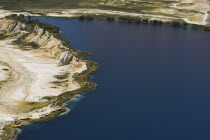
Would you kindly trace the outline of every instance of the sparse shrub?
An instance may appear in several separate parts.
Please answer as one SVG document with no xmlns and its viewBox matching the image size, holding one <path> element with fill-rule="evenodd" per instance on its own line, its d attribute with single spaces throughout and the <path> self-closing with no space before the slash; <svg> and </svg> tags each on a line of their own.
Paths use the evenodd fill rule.
<svg viewBox="0 0 210 140">
<path fill-rule="evenodd" d="M 51 33 L 59 33 L 60 31 L 58 27 L 57 26 L 42 22 L 41 22 L 37 19 L 33 20 L 30 22 L 35 25 L 39 25 L 38 26 L 46 31 L 50 32 Z"/>
<path fill-rule="evenodd" d="M 177 27 L 177 26 L 181 26 L 181 23 L 178 21 L 171 21 L 171 25 Z"/>
<path fill-rule="evenodd" d="M 157 20 L 157 24 L 163 24 L 163 21 L 159 20 Z"/>
<path fill-rule="evenodd" d="M 87 16 L 79 16 L 79 20 L 94 20 L 94 17 L 93 17 L 89 15 Z"/>
<path fill-rule="evenodd" d="M 205 26 L 204 29 L 204 31 L 210 31 L 210 27 L 209 26 Z"/>
<path fill-rule="evenodd" d="M 124 21 L 128 21 L 128 17 L 121 16 L 120 18 L 119 16 L 119 20 Z"/>
<path fill-rule="evenodd" d="M 85 20 L 85 16 L 79 16 L 79 20 Z"/>
<path fill-rule="evenodd" d="M 163 23 L 170 25 L 168 24 L 172 24 L 168 21 L 167 21 Z"/>
<path fill-rule="evenodd" d="M 26 45 L 30 46 L 34 49 L 38 49 L 39 47 L 39 45 L 38 44 L 34 42 L 31 42 L 26 44 Z"/>
<path fill-rule="evenodd" d="M 159 22 L 157 20 L 153 20 L 151 21 L 153 24 L 157 24 Z"/>
<path fill-rule="evenodd" d="M 116 19 L 113 17 L 107 17 L 107 21 L 114 21 Z"/>
<path fill-rule="evenodd" d="M 143 21 L 140 19 L 136 19 L 135 22 L 137 23 L 141 23 Z"/>
<path fill-rule="evenodd" d="M 150 21 L 147 19 L 142 19 L 143 24 L 144 23 L 148 23 Z"/>
<path fill-rule="evenodd" d="M 182 26 L 187 27 L 188 25 L 185 21 L 184 23 L 183 21 Z"/>
<path fill-rule="evenodd" d="M 91 16 L 86 16 L 85 19 L 88 20 L 93 20 L 95 19 Z"/>
</svg>

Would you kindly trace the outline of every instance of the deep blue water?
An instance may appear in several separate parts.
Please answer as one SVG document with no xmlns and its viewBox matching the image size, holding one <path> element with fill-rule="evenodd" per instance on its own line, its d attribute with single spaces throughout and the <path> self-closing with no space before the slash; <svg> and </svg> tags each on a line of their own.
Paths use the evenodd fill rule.
<svg viewBox="0 0 210 140">
<path fill-rule="evenodd" d="M 135 24 L 131 24 L 119 22 L 95 21 L 81 21 L 74 19 L 38 18 L 42 21 L 57 25 L 63 33 L 64 38 L 70 40 L 75 47 L 83 51 L 93 52 L 95 55 L 89 58 L 97 61 L 100 65 L 100 69 L 92 78 L 98 85 L 96 90 L 92 91 L 83 98 L 70 113 L 66 115 L 47 122 L 34 124 L 25 127 L 17 140 L 103 140 L 210 140 L 210 39 L 210 33 L 201 31 L 163 26 L 156 25 Z"/>
</svg>

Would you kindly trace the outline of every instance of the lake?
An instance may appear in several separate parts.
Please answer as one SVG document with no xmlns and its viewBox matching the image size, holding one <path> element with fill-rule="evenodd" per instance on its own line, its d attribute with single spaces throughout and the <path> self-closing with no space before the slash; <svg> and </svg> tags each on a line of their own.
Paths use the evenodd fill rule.
<svg viewBox="0 0 210 140">
<path fill-rule="evenodd" d="M 64 38 L 72 42 L 73 46 L 82 51 L 94 52 L 94 56 L 87 58 L 98 62 L 100 66 L 99 71 L 91 76 L 91 79 L 97 83 L 97 89 L 84 95 L 79 102 L 72 103 L 68 105 L 72 110 L 68 114 L 49 121 L 30 125 L 24 127 L 22 132 L 16 140 L 102 140 L 210 140 L 210 33 L 196 30 L 178 28 L 161 25 L 141 24 L 118 22 L 110 22 L 101 20 L 87 21 L 82 21 L 74 19 L 50 18 L 38 17 L 41 21 L 56 25 L 61 29 Z"/>
</svg>

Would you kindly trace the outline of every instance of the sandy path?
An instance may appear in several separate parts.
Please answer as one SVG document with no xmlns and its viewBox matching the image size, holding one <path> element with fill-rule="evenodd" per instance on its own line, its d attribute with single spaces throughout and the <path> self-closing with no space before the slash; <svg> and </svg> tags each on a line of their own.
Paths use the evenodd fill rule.
<svg viewBox="0 0 210 140">
<path fill-rule="evenodd" d="M 21 93 L 27 93 L 27 89 L 28 89 L 30 84 L 31 84 L 33 80 L 32 76 L 28 70 L 20 64 L 17 60 L 17 54 L 15 54 L 15 52 L 10 49 L 5 48 L 1 47 L 0 50 L 0 60 L 8 64 L 13 72 L 11 80 L 6 83 L 4 84 L 0 90 L 0 103 L 3 103 L 8 104 L 8 101 L 14 102 L 14 100 L 8 100 L 8 98 L 15 98 L 10 96 L 12 95 L 8 95 L 11 93 L 18 90 L 23 90 Z M 16 96 L 16 100 L 19 95 L 20 98 L 20 94 Z M 26 95 L 22 95 L 22 97 L 24 96 Z M 9 82 L 9 84 L 7 83 Z"/>
</svg>

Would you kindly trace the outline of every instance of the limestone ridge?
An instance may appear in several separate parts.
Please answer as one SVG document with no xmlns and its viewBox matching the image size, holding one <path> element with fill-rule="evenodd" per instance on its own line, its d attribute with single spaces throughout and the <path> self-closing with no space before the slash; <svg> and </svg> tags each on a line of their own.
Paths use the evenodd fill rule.
<svg viewBox="0 0 210 140">
<path fill-rule="evenodd" d="M 4 20 L 0 20 L 0 32 L 12 32 L 16 25 L 17 25 L 17 21 L 13 20 L 2 19 Z"/>
<path fill-rule="evenodd" d="M 54 58 L 59 57 L 60 54 L 62 57 L 61 53 L 64 52 L 68 51 L 67 47 L 63 45 L 62 41 L 54 37 L 55 36 L 51 34 L 47 31 L 45 31 L 42 29 L 37 25 L 33 27 L 33 31 L 26 36 L 24 37 L 24 41 L 29 42 L 34 42 L 38 44 L 40 49 L 44 51 L 46 56 L 48 56 Z M 63 60 L 59 62 L 64 62 Z M 68 54 L 70 53 L 66 53 L 64 54 Z M 60 60 L 59 58 L 58 60 Z M 66 60 L 64 61 L 66 62 Z M 64 63 L 66 64 L 68 63 Z"/>
<path fill-rule="evenodd" d="M 76 52 L 72 51 L 69 47 L 64 45 L 62 40 L 59 39 L 55 37 L 56 35 L 50 32 L 39 27 L 39 25 L 27 25 L 24 23 L 19 22 L 19 21 L 7 19 L 4 19 L 0 20 L 0 32 L 7 33 L 15 33 L 19 34 L 22 41 L 26 43 L 36 43 L 39 47 L 39 51 L 41 50 L 42 55 L 53 58 L 56 58 L 58 62 L 59 62 L 65 65 L 70 63 L 74 55 L 75 56 L 76 56 Z"/>
</svg>

